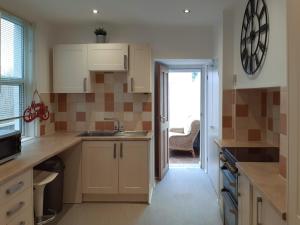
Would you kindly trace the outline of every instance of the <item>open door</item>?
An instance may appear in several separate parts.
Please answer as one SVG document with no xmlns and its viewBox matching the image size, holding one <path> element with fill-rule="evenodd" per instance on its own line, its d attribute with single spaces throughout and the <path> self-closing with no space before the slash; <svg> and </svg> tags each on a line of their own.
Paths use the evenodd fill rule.
<svg viewBox="0 0 300 225">
<path fill-rule="evenodd" d="M 160 63 L 156 63 L 155 68 L 155 171 L 157 179 L 160 180 L 164 177 L 167 172 L 169 168 L 169 101 L 168 97 L 169 91 L 168 87 L 169 79 L 169 72 L 168 67 Z"/>
</svg>

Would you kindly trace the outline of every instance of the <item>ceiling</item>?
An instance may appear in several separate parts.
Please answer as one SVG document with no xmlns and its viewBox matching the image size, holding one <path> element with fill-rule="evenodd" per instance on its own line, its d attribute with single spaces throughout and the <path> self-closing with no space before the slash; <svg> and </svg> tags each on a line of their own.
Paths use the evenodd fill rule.
<svg viewBox="0 0 300 225">
<path fill-rule="evenodd" d="M 157 25 L 174 25 L 197 26 L 204 25 L 208 26 L 216 24 L 219 17 L 224 9 L 230 6 L 235 0 L 0 0 L 0 7 L 32 21 L 41 20 L 53 24 L 86 24 L 90 23 L 117 24 L 134 24 Z M 189 8 L 192 12 L 187 15 L 182 12 L 184 8 Z M 101 12 L 96 15 L 91 14 L 94 8 Z"/>
</svg>

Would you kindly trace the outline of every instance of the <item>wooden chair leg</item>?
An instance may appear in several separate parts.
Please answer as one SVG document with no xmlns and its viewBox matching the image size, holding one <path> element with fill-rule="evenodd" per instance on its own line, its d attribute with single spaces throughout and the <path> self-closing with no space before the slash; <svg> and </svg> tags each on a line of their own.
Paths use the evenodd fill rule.
<svg viewBox="0 0 300 225">
<path fill-rule="evenodd" d="M 194 159 L 196 156 L 194 150 L 191 151 Z"/>
</svg>

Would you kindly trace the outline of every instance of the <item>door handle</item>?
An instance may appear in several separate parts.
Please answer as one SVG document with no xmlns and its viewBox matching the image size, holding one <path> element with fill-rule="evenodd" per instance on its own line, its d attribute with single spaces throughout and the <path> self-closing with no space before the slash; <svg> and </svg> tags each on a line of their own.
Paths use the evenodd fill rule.
<svg viewBox="0 0 300 225">
<path fill-rule="evenodd" d="M 162 116 L 160 116 L 161 122 L 165 122 L 166 121 L 166 117 Z"/>
<path fill-rule="evenodd" d="M 123 143 L 121 143 L 120 146 L 120 158 L 123 158 Z"/>
<path fill-rule="evenodd" d="M 114 143 L 114 151 L 113 156 L 115 160 L 116 158 L 116 143 Z"/>
<path fill-rule="evenodd" d="M 131 85 L 131 92 L 135 91 L 134 90 L 133 86 L 134 84 L 134 78 L 132 78 L 130 79 Z"/>
<path fill-rule="evenodd" d="M 6 215 L 9 217 L 16 213 L 22 208 L 23 208 L 23 207 L 25 204 L 23 201 L 21 202 L 19 202 L 17 206 L 14 208 L 6 212 Z"/>
<path fill-rule="evenodd" d="M 13 194 L 19 190 L 24 186 L 24 182 L 22 181 L 20 182 L 15 185 L 11 187 L 6 190 L 6 194 L 9 195 Z"/>
<path fill-rule="evenodd" d="M 87 78 L 84 78 L 83 83 L 84 92 L 88 91 L 87 90 Z"/>
<path fill-rule="evenodd" d="M 124 55 L 124 69 L 127 70 L 128 68 L 128 64 L 127 55 Z"/>
<path fill-rule="evenodd" d="M 257 208 L 257 219 L 256 217 L 257 221 L 256 220 L 257 224 L 256 222 L 257 225 L 262 225 L 261 219 L 260 216 L 261 213 L 260 213 L 262 209 L 262 205 L 263 201 L 261 197 L 257 197 L 257 202 L 256 200 Z M 259 206 L 260 204 L 261 208 L 259 210 Z"/>
</svg>

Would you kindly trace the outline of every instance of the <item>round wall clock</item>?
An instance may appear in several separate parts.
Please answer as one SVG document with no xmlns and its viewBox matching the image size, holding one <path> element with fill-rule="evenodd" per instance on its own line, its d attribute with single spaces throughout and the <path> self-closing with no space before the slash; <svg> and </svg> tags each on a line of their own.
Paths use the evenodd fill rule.
<svg viewBox="0 0 300 225">
<path fill-rule="evenodd" d="M 265 0 L 249 0 L 245 11 L 243 21 L 241 34 L 240 47 L 240 53 L 242 65 L 244 70 L 249 76 L 253 76 L 263 65 L 267 50 L 268 46 L 269 30 L 269 22 L 267 4 L 266 6 Z"/>
</svg>

